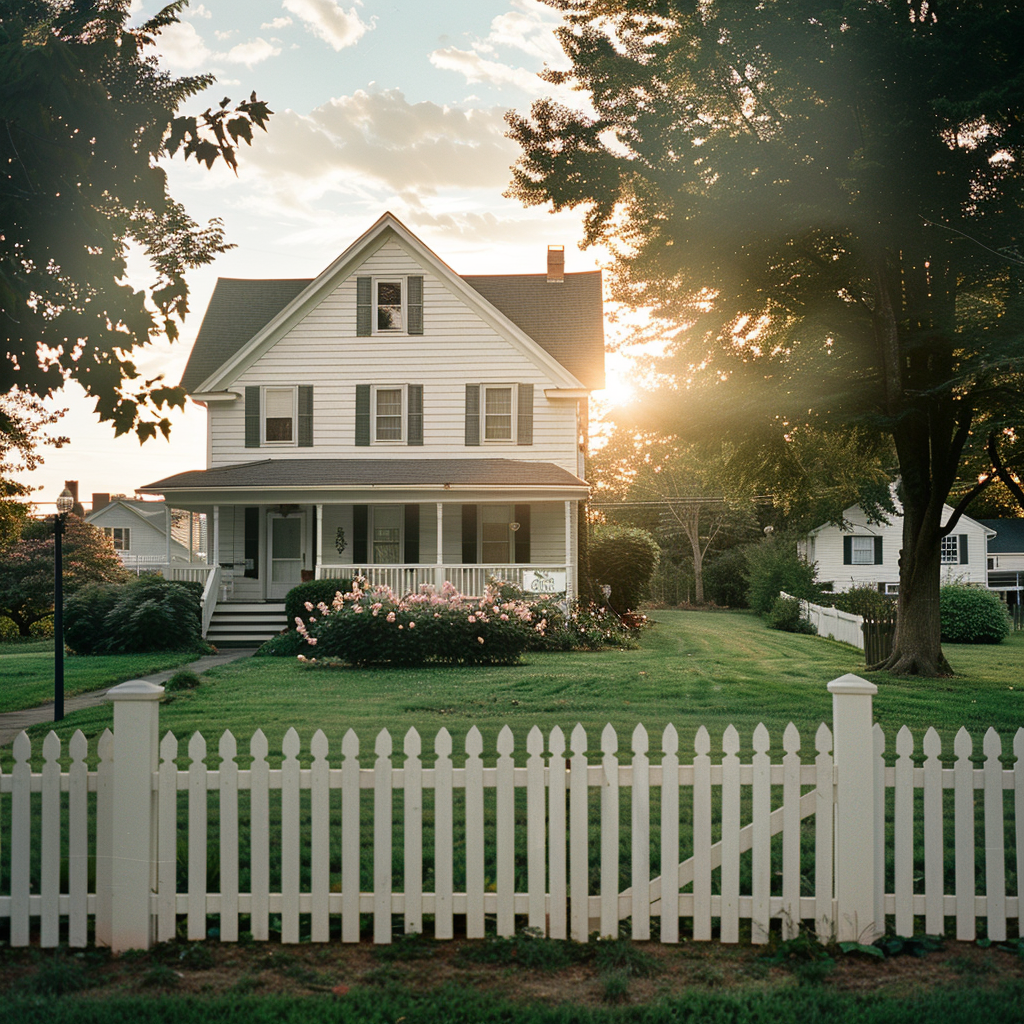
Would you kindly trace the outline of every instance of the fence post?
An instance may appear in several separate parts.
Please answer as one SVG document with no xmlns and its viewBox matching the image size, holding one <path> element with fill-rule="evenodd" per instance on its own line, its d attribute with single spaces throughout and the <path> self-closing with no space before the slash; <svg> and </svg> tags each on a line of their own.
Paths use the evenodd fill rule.
<svg viewBox="0 0 1024 1024">
<path fill-rule="evenodd" d="M 875 922 L 875 887 L 883 881 L 876 878 L 875 855 L 875 796 L 872 721 L 872 698 L 878 691 L 875 685 L 853 674 L 847 674 L 827 684 L 833 698 L 834 759 L 837 776 L 835 819 L 836 823 L 835 861 L 836 937 L 838 941 L 872 942 L 882 930 L 882 922 Z"/>
<path fill-rule="evenodd" d="M 153 787 L 153 777 L 158 765 L 159 701 L 164 693 L 164 688 L 141 680 L 132 680 L 114 687 L 107 693 L 114 704 L 114 732 L 112 840 L 111 950 L 116 953 L 133 948 L 148 949 L 154 940 L 154 918 L 151 912 L 151 895 L 156 885 L 156 793 Z"/>
</svg>

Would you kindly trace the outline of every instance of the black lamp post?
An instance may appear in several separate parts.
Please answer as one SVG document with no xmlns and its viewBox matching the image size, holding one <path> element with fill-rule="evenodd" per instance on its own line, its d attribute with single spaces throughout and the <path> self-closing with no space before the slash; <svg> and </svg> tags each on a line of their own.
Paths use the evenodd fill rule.
<svg viewBox="0 0 1024 1024">
<path fill-rule="evenodd" d="M 54 518 L 55 553 L 54 570 L 54 580 L 55 598 L 54 611 L 55 697 L 54 722 L 61 721 L 64 716 L 64 653 L 63 630 L 63 589 L 62 540 L 67 516 L 74 504 L 74 497 L 66 487 L 61 493 L 56 502 L 57 513 Z"/>
</svg>

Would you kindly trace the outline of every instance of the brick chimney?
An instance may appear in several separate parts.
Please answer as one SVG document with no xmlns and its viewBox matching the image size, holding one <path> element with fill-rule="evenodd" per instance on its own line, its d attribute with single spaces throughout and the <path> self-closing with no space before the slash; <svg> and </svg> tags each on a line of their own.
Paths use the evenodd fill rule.
<svg viewBox="0 0 1024 1024">
<path fill-rule="evenodd" d="M 547 252 L 547 283 L 564 283 L 564 245 L 549 245 Z"/>
<path fill-rule="evenodd" d="M 71 493 L 73 500 L 73 505 L 71 511 L 72 514 L 81 518 L 85 517 L 85 511 L 83 506 L 79 500 L 79 482 L 76 480 L 65 481 L 65 488 Z"/>
<path fill-rule="evenodd" d="M 102 493 L 92 492 L 92 507 L 91 511 L 95 512 L 105 507 L 110 504 L 110 493 Z"/>
</svg>

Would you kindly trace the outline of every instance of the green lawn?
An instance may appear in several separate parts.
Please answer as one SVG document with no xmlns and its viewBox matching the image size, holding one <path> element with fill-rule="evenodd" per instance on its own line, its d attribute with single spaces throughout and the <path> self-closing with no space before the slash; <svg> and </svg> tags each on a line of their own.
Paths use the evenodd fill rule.
<svg viewBox="0 0 1024 1024">
<path fill-rule="evenodd" d="M 31 708 L 54 700 L 54 649 L 52 639 L 23 644 L 0 644 L 0 713 Z M 87 656 L 69 655 L 65 657 L 65 696 L 70 697 L 190 662 L 199 656 L 194 652 L 159 652 L 150 654 Z"/>
<path fill-rule="evenodd" d="M 579 721 L 589 730 L 592 751 L 599 748 L 599 732 L 608 721 L 619 731 L 620 756 L 628 756 L 629 735 L 639 721 L 652 733 L 652 753 L 658 749 L 661 731 L 670 720 L 680 731 L 682 754 L 700 724 L 707 725 L 717 750 L 726 724 L 735 724 L 748 753 L 753 729 L 761 720 L 770 728 L 774 749 L 780 749 L 782 729 L 791 720 L 800 728 L 805 752 L 813 754 L 813 736 L 819 722 L 832 720 L 827 682 L 847 672 L 863 672 L 862 654 L 847 646 L 823 639 L 768 630 L 758 618 L 746 613 L 659 611 L 656 626 L 643 634 L 641 650 L 591 653 L 531 653 L 516 667 L 365 669 L 305 667 L 290 659 L 248 659 L 212 670 L 199 690 L 176 696 L 161 708 L 161 733 L 169 729 L 184 739 L 199 729 L 213 749 L 225 728 L 235 733 L 241 754 L 256 726 L 265 730 L 273 753 L 290 725 L 298 729 L 305 747 L 316 728 L 323 728 L 336 751 L 347 728 L 355 728 L 364 751 L 372 751 L 375 734 L 386 725 L 397 741 L 413 725 L 422 733 L 428 758 L 435 733 L 444 725 L 452 732 L 457 753 L 470 726 L 478 725 L 491 752 L 500 727 L 510 724 L 520 751 L 530 726 L 571 728 Z M 1024 633 L 993 647 L 947 646 L 947 657 L 964 675 L 944 680 L 896 679 L 880 673 L 871 676 L 880 688 L 874 709 L 889 738 L 888 752 L 894 755 L 895 732 L 904 723 L 911 727 L 919 741 L 928 725 L 937 726 L 950 753 L 954 731 L 965 724 L 979 743 L 984 729 L 992 725 L 1002 734 L 1008 755 L 1013 734 L 1024 720 Z M 93 737 L 112 721 L 109 705 L 70 715 L 57 731 L 66 739 L 76 727 Z"/>
</svg>

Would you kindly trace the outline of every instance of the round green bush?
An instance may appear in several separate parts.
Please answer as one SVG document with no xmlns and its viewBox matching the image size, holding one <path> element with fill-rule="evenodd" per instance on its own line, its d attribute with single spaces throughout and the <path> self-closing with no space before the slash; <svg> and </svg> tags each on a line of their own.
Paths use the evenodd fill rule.
<svg viewBox="0 0 1024 1024">
<path fill-rule="evenodd" d="M 1009 617 L 1005 607 L 995 593 L 981 588 L 960 584 L 948 584 L 940 588 L 941 640 L 950 643 L 999 643 L 1010 633 Z"/>
<path fill-rule="evenodd" d="M 308 627 L 311 616 L 316 617 L 318 613 L 316 609 L 320 602 L 330 606 L 337 593 L 349 593 L 352 588 L 352 579 L 321 579 L 301 583 L 288 592 L 285 598 L 285 612 L 289 630 L 296 629 L 296 618 L 301 618 Z M 313 612 L 306 608 L 306 603 L 313 604 Z"/>
<path fill-rule="evenodd" d="M 635 527 L 613 526 L 596 526 L 593 531 L 589 546 L 590 572 L 599 594 L 602 585 L 611 586 L 610 605 L 619 612 L 635 609 L 649 593 L 651 581 L 660 559 L 660 546 L 649 532 Z"/>
<path fill-rule="evenodd" d="M 94 583 L 83 587 L 64 601 L 64 639 L 67 646 L 77 653 L 85 655 L 101 653 L 107 638 L 104 625 L 107 616 L 117 604 L 120 596 L 126 585 L 114 583 Z"/>
<path fill-rule="evenodd" d="M 774 601 L 766 617 L 766 623 L 769 628 L 795 633 L 816 635 L 818 630 L 815 625 L 801 616 L 800 600 L 795 598 L 778 596 Z"/>
<path fill-rule="evenodd" d="M 746 547 L 748 591 L 747 596 L 749 607 L 762 616 L 769 612 L 781 591 L 794 597 L 814 602 L 820 598 L 820 588 L 816 580 L 816 566 L 799 556 L 792 538 L 772 537 Z"/>
<path fill-rule="evenodd" d="M 747 607 L 747 586 L 746 579 L 748 571 L 746 553 L 740 545 L 717 553 L 705 560 L 703 567 L 704 593 L 706 600 L 722 607 L 741 608 Z"/>
<path fill-rule="evenodd" d="M 875 587 L 868 585 L 851 588 L 844 592 L 825 596 L 826 603 L 842 611 L 869 619 L 889 618 L 895 614 L 896 604 L 894 597 L 883 594 Z"/>
</svg>

